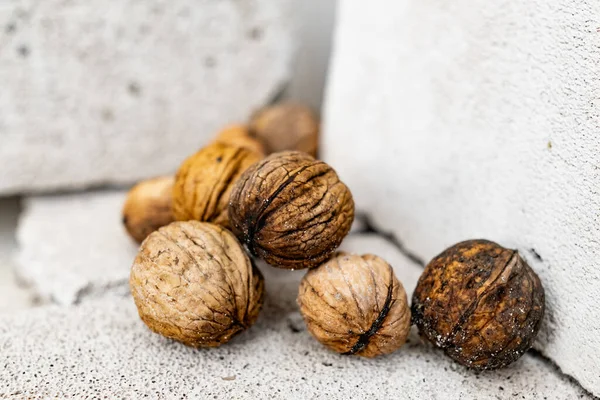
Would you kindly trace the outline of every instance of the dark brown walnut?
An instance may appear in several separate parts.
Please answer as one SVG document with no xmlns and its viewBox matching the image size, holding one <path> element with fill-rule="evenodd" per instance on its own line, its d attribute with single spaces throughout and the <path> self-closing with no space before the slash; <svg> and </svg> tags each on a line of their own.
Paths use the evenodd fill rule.
<svg viewBox="0 0 600 400">
<path fill-rule="evenodd" d="M 228 211 L 227 212 L 229 198 L 233 185 L 246 169 L 261 158 L 261 155 L 243 147 L 228 145 L 220 143 L 214 143 L 205 147 L 184 161 L 176 175 L 173 191 L 173 212 L 175 219 L 180 221 L 193 220 L 215 223 L 227 227 L 229 226 Z"/>
<path fill-rule="evenodd" d="M 218 225 L 194 221 L 172 223 L 151 234 L 143 243 L 131 269 L 130 282 L 131 291 L 141 319 L 152 331 L 194 347 L 214 347 L 226 343 L 235 335 L 250 327 L 256 320 L 263 302 L 264 288 L 263 278 L 258 269 L 254 266 L 233 234 Z"/>
<path fill-rule="evenodd" d="M 283 103 L 263 108 L 254 114 L 250 121 L 250 133 L 263 142 L 266 146 L 268 153 L 278 152 L 288 150 L 296 150 L 305 152 L 313 156 L 317 155 L 319 132 L 319 120 L 310 108 L 299 104 L 291 103 Z"/>
<path fill-rule="evenodd" d="M 322 265 L 309 271 L 301 281 L 298 297 L 298 303 L 308 329 L 317 340 L 332 350 L 343 354 L 373 357 L 394 352 L 404 344 L 410 330 L 410 312 L 405 291 L 402 285 L 395 276 L 391 266 L 384 260 L 377 256 L 368 254 L 361 256 L 353 254 L 340 253 Z"/>
<path fill-rule="evenodd" d="M 273 154 L 250 167 L 237 182 L 231 193 L 229 208 L 229 215 L 232 229 L 239 239 L 246 244 L 251 253 L 259 256 L 273 266 L 291 269 L 297 269 L 317 266 L 331 256 L 350 229 L 354 216 L 354 202 L 350 191 L 339 179 L 335 171 L 327 164 L 301 152 L 283 152 Z"/>
<path fill-rule="evenodd" d="M 540 327 L 545 307 L 544 289 L 537 275 L 519 255 L 517 251 L 508 249 L 488 240 L 469 240 L 451 247 L 433 259 L 428 265 L 420 278 L 412 299 L 413 320 L 423 337 L 444 350 L 446 354 L 461 364 L 477 370 L 501 368 L 515 361 L 532 346 Z"/>
<path fill-rule="evenodd" d="M 174 220 L 171 207 L 172 203 L 172 194 L 174 181 L 173 177 L 158 177 L 156 178 L 143 181 L 135 185 L 128 193 L 122 212 L 122 220 L 125 227 L 130 236 L 140 244 L 150 233 L 163 226 L 168 224 Z"/>
<path fill-rule="evenodd" d="M 215 142 L 238 147 L 244 147 L 264 157 L 265 149 L 262 143 L 257 139 L 251 136 L 247 127 L 243 125 L 230 125 L 220 131 L 215 139 Z"/>
</svg>

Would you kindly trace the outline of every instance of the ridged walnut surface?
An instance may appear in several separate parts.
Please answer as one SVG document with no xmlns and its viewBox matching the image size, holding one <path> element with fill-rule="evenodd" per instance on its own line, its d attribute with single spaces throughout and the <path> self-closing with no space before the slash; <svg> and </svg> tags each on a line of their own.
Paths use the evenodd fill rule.
<svg viewBox="0 0 600 400">
<path fill-rule="evenodd" d="M 245 148 L 219 143 L 213 143 L 199 151 L 184 161 L 177 173 L 173 191 L 173 213 L 176 221 L 195 220 L 215 223 L 227 227 L 229 226 L 228 211 L 227 212 L 229 197 L 234 183 L 248 167 L 260 159 L 261 155 Z"/>
<path fill-rule="evenodd" d="M 361 256 L 353 254 L 340 253 L 323 265 L 309 271 L 302 280 L 299 291 L 298 303 L 308 329 L 317 340 L 332 350 L 344 354 L 354 354 L 366 357 L 373 357 L 394 352 L 404 344 L 410 330 L 410 312 L 405 291 L 402 285 L 395 276 L 391 266 L 384 260 L 379 257 L 369 254 Z"/>
<path fill-rule="evenodd" d="M 496 243 L 485 240 L 473 240 L 460 243 L 446 250 L 431 261 L 420 278 L 412 300 L 413 320 L 419 328 L 421 335 L 437 346 L 445 350 L 446 354 L 461 364 L 474 369 L 493 369 L 503 367 L 517 360 L 534 343 L 544 312 L 544 290 L 538 277 L 516 251 L 504 248 Z"/>
<path fill-rule="evenodd" d="M 282 152 L 273 154 L 252 166 L 243 174 L 234 187 L 230 197 L 229 215 L 232 229 L 239 239 L 246 244 L 251 252 L 261 257 L 268 263 L 277 267 L 295 269 L 317 266 L 331 256 L 349 231 L 354 217 L 354 203 L 351 193 L 332 168 L 327 164 L 301 152 Z"/>
<path fill-rule="evenodd" d="M 140 316 L 149 328 L 155 332 L 194 347 L 215 347 L 227 342 L 235 335 L 251 326 L 257 318 L 263 301 L 264 285 L 262 275 L 254 266 L 233 234 L 218 225 L 193 221 L 173 223 L 151 234 L 143 243 L 132 267 L 130 279 L 131 291 Z"/>
<path fill-rule="evenodd" d="M 156 178 L 143 181 L 134 186 L 129 192 L 124 205 L 122 213 L 122 217 L 123 223 L 127 231 L 133 239 L 140 243 L 151 233 L 157 229 L 172 222 L 174 219 L 172 211 L 172 194 L 174 181 L 173 177 L 158 177 Z"/>
<path fill-rule="evenodd" d="M 265 149 L 262 143 L 257 139 L 251 136 L 247 126 L 236 124 L 234 125 L 229 125 L 219 132 L 215 140 L 215 142 L 238 147 L 243 147 L 263 156 L 265 155 Z"/>
<path fill-rule="evenodd" d="M 258 139 L 265 144 L 268 153 L 290 150 L 302 151 L 316 157 L 318 147 L 319 129 L 319 120 L 313 112 L 307 107 L 299 104 L 291 103 L 281 103 L 261 109 L 252 116 L 250 123 L 250 134 Z"/>
</svg>

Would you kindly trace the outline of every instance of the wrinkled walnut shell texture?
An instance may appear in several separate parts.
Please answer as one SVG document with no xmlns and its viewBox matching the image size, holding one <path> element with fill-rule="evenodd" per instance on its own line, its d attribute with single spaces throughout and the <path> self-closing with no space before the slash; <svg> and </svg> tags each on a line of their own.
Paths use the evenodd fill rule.
<svg viewBox="0 0 600 400">
<path fill-rule="evenodd" d="M 258 140 L 250 136 L 248 128 L 243 125 L 230 125 L 219 132 L 219 133 L 215 139 L 216 142 L 232 146 L 246 148 L 262 156 L 265 156 L 265 149 L 262 143 Z"/>
<path fill-rule="evenodd" d="M 361 256 L 352 254 L 339 253 L 323 265 L 309 271 L 302 280 L 299 291 L 298 302 L 302 314 L 310 332 L 317 340 L 332 350 L 344 354 L 354 354 L 366 357 L 373 357 L 394 352 L 404 344 L 410 330 L 410 312 L 405 291 L 402 285 L 395 276 L 391 266 L 384 260 L 379 257 L 369 254 Z"/>
<path fill-rule="evenodd" d="M 472 240 L 460 243 L 446 250 L 431 261 L 420 278 L 412 300 L 413 321 L 419 328 L 421 335 L 437 346 L 444 349 L 446 354 L 461 364 L 474 369 L 493 369 L 503 367 L 515 361 L 531 347 L 539 330 L 545 307 L 544 290 L 538 277 L 516 251 L 504 248 L 495 243 L 484 240 Z"/>
<path fill-rule="evenodd" d="M 125 227 L 130 236 L 139 243 L 140 243 L 151 233 L 157 229 L 168 224 L 174 220 L 172 209 L 171 210 L 173 185 L 174 181 L 173 177 L 159 177 L 140 182 L 134 186 L 128 193 L 122 212 L 122 220 Z"/>
<path fill-rule="evenodd" d="M 246 244 L 251 253 L 259 256 L 273 266 L 291 269 L 314 267 L 326 260 L 336 249 L 349 231 L 354 217 L 354 203 L 350 191 L 339 179 L 335 171 L 327 164 L 301 152 L 282 152 L 274 154 L 251 166 L 238 181 L 231 194 L 229 212 L 232 229 L 239 239 Z"/>
<path fill-rule="evenodd" d="M 151 234 L 143 243 L 131 269 L 130 286 L 140 317 L 152 331 L 194 347 L 215 347 L 227 342 L 235 335 L 251 326 L 257 318 L 263 301 L 264 291 L 263 277 L 252 263 L 235 237 L 227 230 L 217 225 L 192 221 L 173 223 Z"/>
<path fill-rule="evenodd" d="M 319 127 L 319 120 L 309 108 L 299 104 L 289 103 L 283 103 L 263 108 L 255 113 L 250 120 L 250 134 L 258 139 L 265 144 L 268 152 L 271 153 L 289 150 L 302 151 L 316 157 L 318 147 Z"/>
<path fill-rule="evenodd" d="M 242 147 L 231 146 L 219 143 L 214 143 L 201 150 L 184 161 L 177 173 L 173 191 L 173 212 L 175 219 L 180 221 L 193 220 L 215 223 L 227 227 L 229 226 L 228 211 L 227 212 L 229 198 L 233 185 L 246 169 L 261 158 L 259 154 Z"/>
</svg>

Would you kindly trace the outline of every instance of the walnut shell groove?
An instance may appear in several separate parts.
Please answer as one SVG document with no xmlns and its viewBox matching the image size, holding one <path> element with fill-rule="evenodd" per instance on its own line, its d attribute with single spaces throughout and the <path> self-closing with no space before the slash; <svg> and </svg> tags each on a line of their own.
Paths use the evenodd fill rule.
<svg viewBox="0 0 600 400">
<path fill-rule="evenodd" d="M 333 254 L 350 229 L 354 216 L 354 202 L 350 191 L 330 166 L 302 152 L 283 152 L 273 154 L 248 168 L 236 183 L 231 193 L 229 208 L 229 216 L 232 230 L 241 241 L 246 244 L 251 253 L 259 256 L 273 266 L 291 269 L 313 267 L 319 265 Z"/>
<path fill-rule="evenodd" d="M 446 354 L 461 364 L 479 370 L 501 368 L 517 360 L 531 347 L 539 330 L 545 309 L 544 289 L 537 275 L 519 255 L 517 251 L 508 249 L 488 240 L 472 240 L 459 243 L 445 250 L 428 264 L 419 281 L 412 300 L 413 321 L 418 327 L 421 335 L 438 347 L 443 348 Z"/>
<path fill-rule="evenodd" d="M 264 282 L 260 271 L 254 266 L 233 234 L 218 225 L 193 221 L 172 223 L 151 234 L 143 243 L 131 269 L 130 282 L 131 291 L 141 319 L 152 331 L 194 347 L 215 347 L 227 342 L 235 335 L 248 328 L 256 321 L 264 299 Z"/>
</svg>

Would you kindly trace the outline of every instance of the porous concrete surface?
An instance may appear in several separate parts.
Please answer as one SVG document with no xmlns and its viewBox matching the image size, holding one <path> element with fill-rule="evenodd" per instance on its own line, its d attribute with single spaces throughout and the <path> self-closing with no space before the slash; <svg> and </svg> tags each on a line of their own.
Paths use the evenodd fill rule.
<svg viewBox="0 0 600 400">
<path fill-rule="evenodd" d="M 600 292 L 600 195 L 600 145 L 598 125 L 600 118 L 600 33 L 600 2 L 595 0 L 469 1 L 390 2 L 377 0 L 367 6 L 357 1 L 340 2 L 332 65 L 326 98 L 322 157 L 334 166 L 353 192 L 358 209 L 368 213 L 376 229 L 394 234 L 406 247 L 427 261 L 449 246 L 465 239 L 486 238 L 520 251 L 540 277 L 546 290 L 547 313 L 536 347 L 589 390 L 600 396 L 600 306 L 596 294 Z"/>
<path fill-rule="evenodd" d="M 28 197 L 23 200 L 23 210 L 18 227 L 17 236 L 19 247 L 17 272 L 19 276 L 30 284 L 41 297 L 63 305 L 77 303 L 87 298 L 105 294 L 111 291 L 126 293 L 130 267 L 137 252 L 138 246 L 126 233 L 121 222 L 121 211 L 127 191 L 96 191 L 79 194 Z"/>
<path fill-rule="evenodd" d="M 33 292 L 24 287 L 17 279 L 15 272 L 15 264 L 14 257 L 17 251 L 15 235 L 20 207 L 19 198 L 0 198 L 0 314 L 22 310 L 31 307 L 34 303 L 34 297 Z"/>
<path fill-rule="evenodd" d="M 542 360 L 528 354 L 511 366 L 500 371 L 477 374 L 453 363 L 439 351 L 421 343 L 413 332 L 405 346 L 392 355 L 374 359 L 338 355 L 327 350 L 309 335 L 294 304 L 300 272 L 276 271 L 274 279 L 267 271 L 267 300 L 258 322 L 231 342 L 218 348 L 195 350 L 150 332 L 139 319 L 132 299 L 109 296 L 87 302 L 75 307 L 50 307 L 30 311 L 9 317 L 0 317 L 0 346 L 3 358 L 3 367 L 0 371 L 0 398 L 31 399 L 61 398 L 113 398 L 136 399 L 145 397 L 159 399 L 225 398 L 248 399 L 264 398 L 287 399 L 388 399 L 392 398 L 413 399 L 573 399 L 590 397 Z"/>
<path fill-rule="evenodd" d="M 291 61 L 295 45 L 294 22 L 289 1 L 187 0 L 118 1 L 92 0 L 22 0 L 0 4 L 0 157 L 0 194 L 98 185 L 131 183 L 142 178 L 173 172 L 184 158 L 211 139 L 216 132 L 226 124 L 244 120 L 258 107 L 268 102 L 282 90 L 291 75 Z"/>
</svg>

